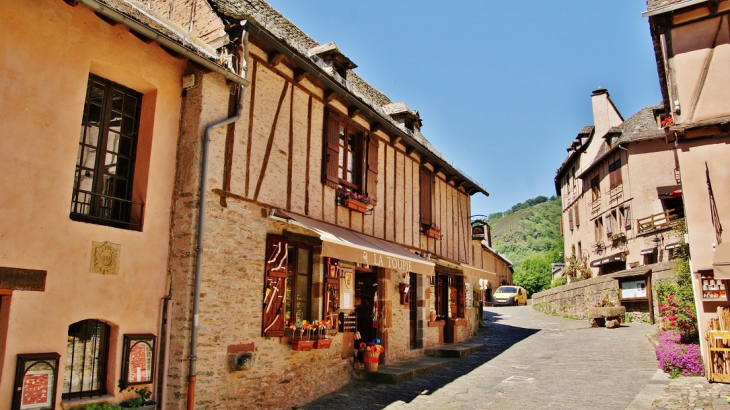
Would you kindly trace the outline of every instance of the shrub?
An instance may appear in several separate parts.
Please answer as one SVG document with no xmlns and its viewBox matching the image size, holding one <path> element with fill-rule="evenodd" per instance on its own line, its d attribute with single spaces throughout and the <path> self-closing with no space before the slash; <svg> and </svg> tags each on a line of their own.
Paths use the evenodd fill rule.
<svg viewBox="0 0 730 410">
<path fill-rule="evenodd" d="M 658 337 L 659 342 L 655 349 L 656 356 L 659 363 L 659 367 L 673 378 L 680 376 L 704 376 L 704 369 L 699 344 L 685 344 L 681 343 L 682 335 L 677 331 L 670 330 L 670 331 L 659 332 Z"/>
</svg>

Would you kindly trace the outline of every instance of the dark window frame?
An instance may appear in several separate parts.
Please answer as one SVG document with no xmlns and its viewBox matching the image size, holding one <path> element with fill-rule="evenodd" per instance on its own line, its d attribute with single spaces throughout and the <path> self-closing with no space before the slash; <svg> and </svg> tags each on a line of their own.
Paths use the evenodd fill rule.
<svg viewBox="0 0 730 410">
<path fill-rule="evenodd" d="M 421 167 L 419 171 L 419 208 L 420 222 L 426 230 L 431 227 L 434 222 L 434 215 L 433 198 L 435 190 L 435 173 L 426 167 Z"/>
<path fill-rule="evenodd" d="M 154 378 L 155 360 L 156 353 L 155 349 L 156 340 L 156 336 L 152 334 L 124 334 L 123 339 L 122 368 L 119 384 L 121 390 L 129 386 L 134 385 L 148 384 L 152 383 Z M 129 381 L 129 370 L 132 351 L 135 346 L 140 344 L 145 344 L 151 352 L 150 370 L 149 368 L 150 379 L 145 381 Z"/>
<path fill-rule="evenodd" d="M 284 309 L 285 320 L 296 322 L 303 320 L 312 321 L 313 292 L 313 279 L 314 247 L 305 244 L 294 242 L 288 242 L 288 248 L 287 275 L 285 287 L 285 293 L 286 297 Z M 307 272 L 303 273 L 298 272 L 299 258 L 299 249 L 307 250 L 309 253 L 309 260 L 307 266 Z M 307 297 L 299 299 L 300 291 L 299 293 L 297 276 L 307 276 L 307 288 L 304 293 Z M 299 310 L 296 303 L 301 301 L 304 302 L 304 307 L 299 320 L 297 317 Z"/>
<path fill-rule="evenodd" d="M 332 187 L 342 191 L 356 192 L 362 194 L 366 193 L 365 175 L 368 168 L 366 161 L 367 148 L 366 144 L 370 139 L 368 134 L 361 128 L 328 109 L 325 114 L 324 175 L 325 182 Z M 353 168 L 350 172 L 353 177 L 351 182 L 348 178 L 347 159 L 352 157 Z M 354 149 L 349 149 L 349 140 L 351 136 L 354 140 Z M 336 130 L 331 129 L 336 126 Z M 335 145 L 335 137 L 337 142 Z M 373 197 L 375 195 L 367 195 Z"/>
<path fill-rule="evenodd" d="M 140 230 L 144 204 L 132 200 L 137 147 L 139 139 L 142 101 L 143 94 L 98 76 L 90 74 L 88 80 L 77 155 L 70 213 L 70 218 L 73 220 L 128 229 Z M 94 141 L 94 130 L 97 136 Z"/>
<path fill-rule="evenodd" d="M 611 163 L 608 168 L 610 185 L 610 189 L 614 189 L 622 184 L 622 176 L 621 172 L 622 162 L 620 157 L 618 159 Z"/>
<path fill-rule="evenodd" d="M 72 342 L 72 337 L 76 337 L 75 335 L 83 333 L 88 333 L 90 324 L 97 327 L 93 334 L 89 334 L 89 341 L 96 335 L 99 340 L 93 341 L 92 352 L 96 359 L 92 367 L 91 372 L 98 375 L 99 387 L 95 389 L 84 390 L 84 372 L 86 357 L 85 357 L 88 341 L 84 339 L 84 355 L 81 359 L 83 364 L 81 373 L 82 377 L 81 384 L 81 390 L 77 391 L 71 391 L 73 383 L 74 375 L 73 371 L 69 372 L 71 377 L 68 381 L 68 391 L 64 390 L 61 395 L 64 400 L 87 397 L 101 396 L 107 394 L 106 382 L 107 380 L 109 345 L 111 329 L 110 325 L 102 321 L 95 319 L 87 319 L 71 324 L 69 327 L 68 336 L 69 340 L 67 344 Z M 76 342 L 71 349 L 70 357 L 66 358 L 65 369 L 70 362 L 73 369 L 73 363 L 78 356 L 76 354 Z M 64 370 L 64 388 L 66 383 L 66 373 Z M 72 329 L 75 325 L 78 328 Z M 72 331 L 77 332 L 72 335 Z"/>
</svg>

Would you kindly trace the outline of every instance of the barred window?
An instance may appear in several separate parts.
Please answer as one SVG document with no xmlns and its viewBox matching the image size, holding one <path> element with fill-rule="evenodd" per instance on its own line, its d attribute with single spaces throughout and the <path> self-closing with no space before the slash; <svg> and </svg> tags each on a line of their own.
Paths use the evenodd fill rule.
<svg viewBox="0 0 730 410">
<path fill-rule="evenodd" d="M 106 385 L 105 387 L 110 326 L 103 322 L 93 319 L 88 319 L 73 324 L 69 326 L 62 397 L 66 399 L 97 396 L 106 394 Z"/>
</svg>

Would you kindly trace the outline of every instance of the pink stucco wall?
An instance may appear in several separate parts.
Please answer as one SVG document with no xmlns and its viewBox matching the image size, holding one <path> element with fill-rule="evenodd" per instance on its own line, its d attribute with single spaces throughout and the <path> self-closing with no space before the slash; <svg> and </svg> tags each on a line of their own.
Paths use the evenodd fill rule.
<svg viewBox="0 0 730 410">
<path fill-rule="evenodd" d="M 0 406 L 4 408 L 11 402 L 16 356 L 20 353 L 57 352 L 61 355 L 56 403 L 61 402 L 68 325 L 84 319 L 101 319 L 112 326 L 106 388 L 122 400 L 116 386 L 120 371 L 122 336 L 126 333 L 159 333 L 160 299 L 165 296 L 170 213 L 180 109 L 181 75 L 185 62 L 166 53 L 156 43 L 146 44 L 130 34 L 124 26 L 107 24 L 83 6 L 72 7 L 59 0 L 30 0 L 0 2 L 0 68 L 0 121 L 4 135 L 0 142 L 0 172 L 7 177 L 0 179 L 0 265 L 7 267 L 47 270 L 45 292 L 14 291 L 11 298 L 4 358 L 1 371 Z M 90 72 L 143 93 L 143 103 L 135 191 L 146 202 L 143 232 L 119 229 L 69 220 L 69 214 L 80 127 L 88 76 Z M 103 275 L 90 273 L 92 241 L 121 244 L 118 275 Z"/>
</svg>

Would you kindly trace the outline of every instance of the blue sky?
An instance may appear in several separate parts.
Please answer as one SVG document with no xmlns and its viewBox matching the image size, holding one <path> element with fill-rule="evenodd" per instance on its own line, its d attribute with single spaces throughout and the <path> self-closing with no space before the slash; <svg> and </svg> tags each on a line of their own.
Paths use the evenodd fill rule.
<svg viewBox="0 0 730 410">
<path fill-rule="evenodd" d="M 269 0 L 270 4 L 319 43 L 335 41 L 344 54 L 357 64 L 356 73 L 395 102 L 405 101 L 411 109 L 418 110 L 423 120 L 422 132 L 437 149 L 475 180 L 486 186 L 489 197 L 477 194 L 472 197 L 472 214 L 487 214 L 505 210 L 517 203 L 541 195 L 554 196 L 553 176 L 566 154 L 565 150 L 582 126 L 592 124 L 590 93 L 599 87 L 606 88 L 625 119 L 643 107 L 660 103 L 661 97 L 648 24 L 641 14 L 646 8 L 646 1 L 584 0 L 463 1 L 399 0 L 336 1 L 332 0 Z"/>
</svg>

